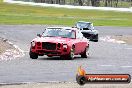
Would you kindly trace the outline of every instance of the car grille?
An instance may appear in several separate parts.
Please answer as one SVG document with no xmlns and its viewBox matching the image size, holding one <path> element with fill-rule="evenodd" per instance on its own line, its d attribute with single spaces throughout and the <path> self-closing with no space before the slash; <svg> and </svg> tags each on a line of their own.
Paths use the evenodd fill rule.
<svg viewBox="0 0 132 88">
<path fill-rule="evenodd" d="M 89 39 L 91 36 L 92 35 L 88 33 L 82 32 L 83 36 Z"/>
<path fill-rule="evenodd" d="M 42 48 L 48 50 L 56 50 L 56 43 L 43 42 L 42 44 Z"/>
<path fill-rule="evenodd" d="M 90 30 L 87 28 L 83 28 L 83 30 Z"/>
</svg>

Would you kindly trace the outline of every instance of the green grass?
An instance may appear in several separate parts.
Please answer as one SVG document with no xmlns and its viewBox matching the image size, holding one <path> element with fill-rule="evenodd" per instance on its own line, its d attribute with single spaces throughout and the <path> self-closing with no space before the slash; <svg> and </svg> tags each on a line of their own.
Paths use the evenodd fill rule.
<svg viewBox="0 0 132 88">
<path fill-rule="evenodd" d="M 132 13 L 126 12 L 122 12 L 106 11 L 88 10 L 70 9 L 59 8 L 45 7 L 37 7 L 21 5 L 10 4 L 4 3 L 0 3 L 0 24 L 48 24 L 61 25 L 65 25 L 70 26 L 74 25 L 74 23 L 80 20 L 86 21 L 90 21 L 94 23 L 94 25 L 99 26 L 132 26 Z"/>
<path fill-rule="evenodd" d="M 0 3 L 4 1 L 2 0 L 0 0 Z"/>
</svg>

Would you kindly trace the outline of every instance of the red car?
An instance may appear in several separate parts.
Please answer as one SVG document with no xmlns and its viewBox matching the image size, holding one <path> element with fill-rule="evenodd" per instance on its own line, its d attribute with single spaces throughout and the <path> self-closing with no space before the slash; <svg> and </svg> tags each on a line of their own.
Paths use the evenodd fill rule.
<svg viewBox="0 0 132 88">
<path fill-rule="evenodd" d="M 32 40 L 31 43 L 30 51 L 29 55 L 30 53 L 30 58 L 35 59 L 37 59 L 39 55 L 40 56 L 47 55 L 49 57 L 55 56 L 59 56 L 64 59 L 74 59 L 74 55 L 81 55 L 82 58 L 87 58 L 88 54 L 89 45 L 89 41 L 84 37 L 83 36 L 81 32 L 81 31 L 76 28 L 64 27 L 49 27 L 51 28 L 46 28 L 42 34 L 42 35 L 39 34 L 37 35 L 38 37 Z"/>
</svg>

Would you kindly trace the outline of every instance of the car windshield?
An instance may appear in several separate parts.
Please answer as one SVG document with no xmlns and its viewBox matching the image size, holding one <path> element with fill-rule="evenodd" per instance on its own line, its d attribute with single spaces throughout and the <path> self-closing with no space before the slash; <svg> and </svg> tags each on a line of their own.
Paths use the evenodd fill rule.
<svg viewBox="0 0 132 88">
<path fill-rule="evenodd" d="M 76 25 L 77 28 L 89 28 L 91 23 L 78 22 Z"/>
<path fill-rule="evenodd" d="M 57 37 L 70 38 L 75 38 L 75 31 L 73 31 L 69 29 L 61 29 L 57 28 L 59 29 L 55 28 L 49 28 L 45 30 L 42 35 L 44 37 Z"/>
</svg>

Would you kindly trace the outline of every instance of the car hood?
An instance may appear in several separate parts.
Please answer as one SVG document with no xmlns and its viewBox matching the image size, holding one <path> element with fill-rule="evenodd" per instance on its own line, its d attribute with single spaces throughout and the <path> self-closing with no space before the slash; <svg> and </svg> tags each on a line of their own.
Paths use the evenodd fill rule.
<svg viewBox="0 0 132 88">
<path fill-rule="evenodd" d="M 38 37 L 34 39 L 31 41 L 40 42 L 47 42 L 60 43 L 68 43 L 73 41 L 74 40 L 69 38 L 55 37 Z"/>
</svg>

